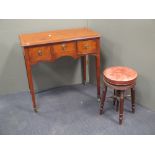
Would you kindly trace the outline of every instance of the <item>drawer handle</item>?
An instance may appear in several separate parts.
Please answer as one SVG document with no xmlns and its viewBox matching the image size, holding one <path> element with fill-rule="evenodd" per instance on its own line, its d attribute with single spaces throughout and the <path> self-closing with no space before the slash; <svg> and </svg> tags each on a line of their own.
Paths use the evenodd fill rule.
<svg viewBox="0 0 155 155">
<path fill-rule="evenodd" d="M 89 49 L 89 45 L 84 45 L 84 47 L 86 50 Z"/>
<path fill-rule="evenodd" d="M 43 56 L 41 55 L 43 54 L 41 50 L 39 50 L 38 53 L 39 56 Z"/>
<path fill-rule="evenodd" d="M 66 49 L 66 44 L 62 44 L 61 46 L 63 51 L 67 50 Z"/>
</svg>

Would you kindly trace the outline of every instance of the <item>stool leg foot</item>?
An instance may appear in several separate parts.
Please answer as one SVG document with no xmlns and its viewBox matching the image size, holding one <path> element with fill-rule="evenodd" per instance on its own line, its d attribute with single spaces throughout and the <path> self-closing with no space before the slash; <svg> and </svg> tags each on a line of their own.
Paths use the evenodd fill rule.
<svg viewBox="0 0 155 155">
<path fill-rule="evenodd" d="M 121 91 L 120 94 L 120 103 L 119 116 L 119 124 L 121 125 L 123 121 L 123 117 L 124 107 L 124 91 Z"/>
<path fill-rule="evenodd" d="M 131 88 L 131 99 L 132 109 L 132 113 L 135 113 L 135 88 Z"/>
<path fill-rule="evenodd" d="M 104 88 L 103 93 L 101 98 L 100 109 L 100 115 L 103 113 L 104 109 L 104 104 L 107 90 L 107 87 L 104 83 Z"/>
</svg>

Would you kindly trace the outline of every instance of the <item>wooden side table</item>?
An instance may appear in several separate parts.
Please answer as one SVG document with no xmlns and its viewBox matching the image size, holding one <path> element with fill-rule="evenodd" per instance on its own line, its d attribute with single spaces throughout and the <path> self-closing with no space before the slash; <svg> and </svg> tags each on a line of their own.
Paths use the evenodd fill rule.
<svg viewBox="0 0 155 155">
<path fill-rule="evenodd" d="M 31 66 L 40 62 L 46 61 L 53 62 L 57 60 L 59 58 L 67 56 L 70 56 L 75 59 L 81 58 L 82 59 L 83 69 L 83 78 L 84 84 L 86 81 L 86 55 L 92 55 L 96 57 L 96 68 L 97 90 L 97 96 L 99 101 L 100 99 L 100 38 L 99 34 L 94 31 L 87 28 L 80 28 L 78 29 L 74 29 L 58 30 L 46 32 L 36 33 L 26 34 L 22 34 L 19 36 L 20 38 L 21 45 L 24 49 L 24 55 L 28 81 L 29 85 L 30 93 L 32 97 L 32 101 L 34 110 L 36 113 L 38 109 L 36 104 L 34 88 L 32 77 L 32 73 Z"/>
</svg>

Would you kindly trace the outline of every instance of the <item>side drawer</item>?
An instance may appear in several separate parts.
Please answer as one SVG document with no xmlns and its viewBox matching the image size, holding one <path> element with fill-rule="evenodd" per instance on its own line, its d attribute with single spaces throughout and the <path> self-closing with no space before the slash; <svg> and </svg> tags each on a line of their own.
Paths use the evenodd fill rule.
<svg viewBox="0 0 155 155">
<path fill-rule="evenodd" d="M 96 53 L 97 47 L 97 41 L 95 40 L 80 40 L 82 41 L 78 41 L 77 44 L 78 50 L 78 54 Z"/>
<path fill-rule="evenodd" d="M 52 59 L 51 50 L 51 46 L 47 45 L 46 46 L 42 46 L 32 47 L 29 48 L 29 54 L 30 62 L 33 63 L 37 63 L 39 61 L 50 61 Z"/>
</svg>

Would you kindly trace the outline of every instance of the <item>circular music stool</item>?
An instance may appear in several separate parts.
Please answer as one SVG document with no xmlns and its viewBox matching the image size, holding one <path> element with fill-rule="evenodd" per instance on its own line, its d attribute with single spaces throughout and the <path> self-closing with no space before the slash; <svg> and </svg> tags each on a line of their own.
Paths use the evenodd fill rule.
<svg viewBox="0 0 155 155">
<path fill-rule="evenodd" d="M 113 66 L 115 67 L 111 67 L 104 70 L 103 74 L 103 78 L 104 86 L 103 93 L 101 99 L 100 110 L 100 114 L 102 114 L 104 110 L 104 104 L 106 96 L 107 88 L 108 87 L 114 89 L 114 97 L 113 95 L 114 102 L 114 106 L 116 102 L 117 100 L 116 110 L 117 112 L 119 108 L 119 124 L 122 124 L 123 119 L 124 105 L 124 92 L 129 89 L 131 90 L 131 104 L 133 114 L 135 111 L 135 88 L 137 76 L 137 72 L 134 70 L 130 68 L 126 67 L 118 66 Z"/>
</svg>

